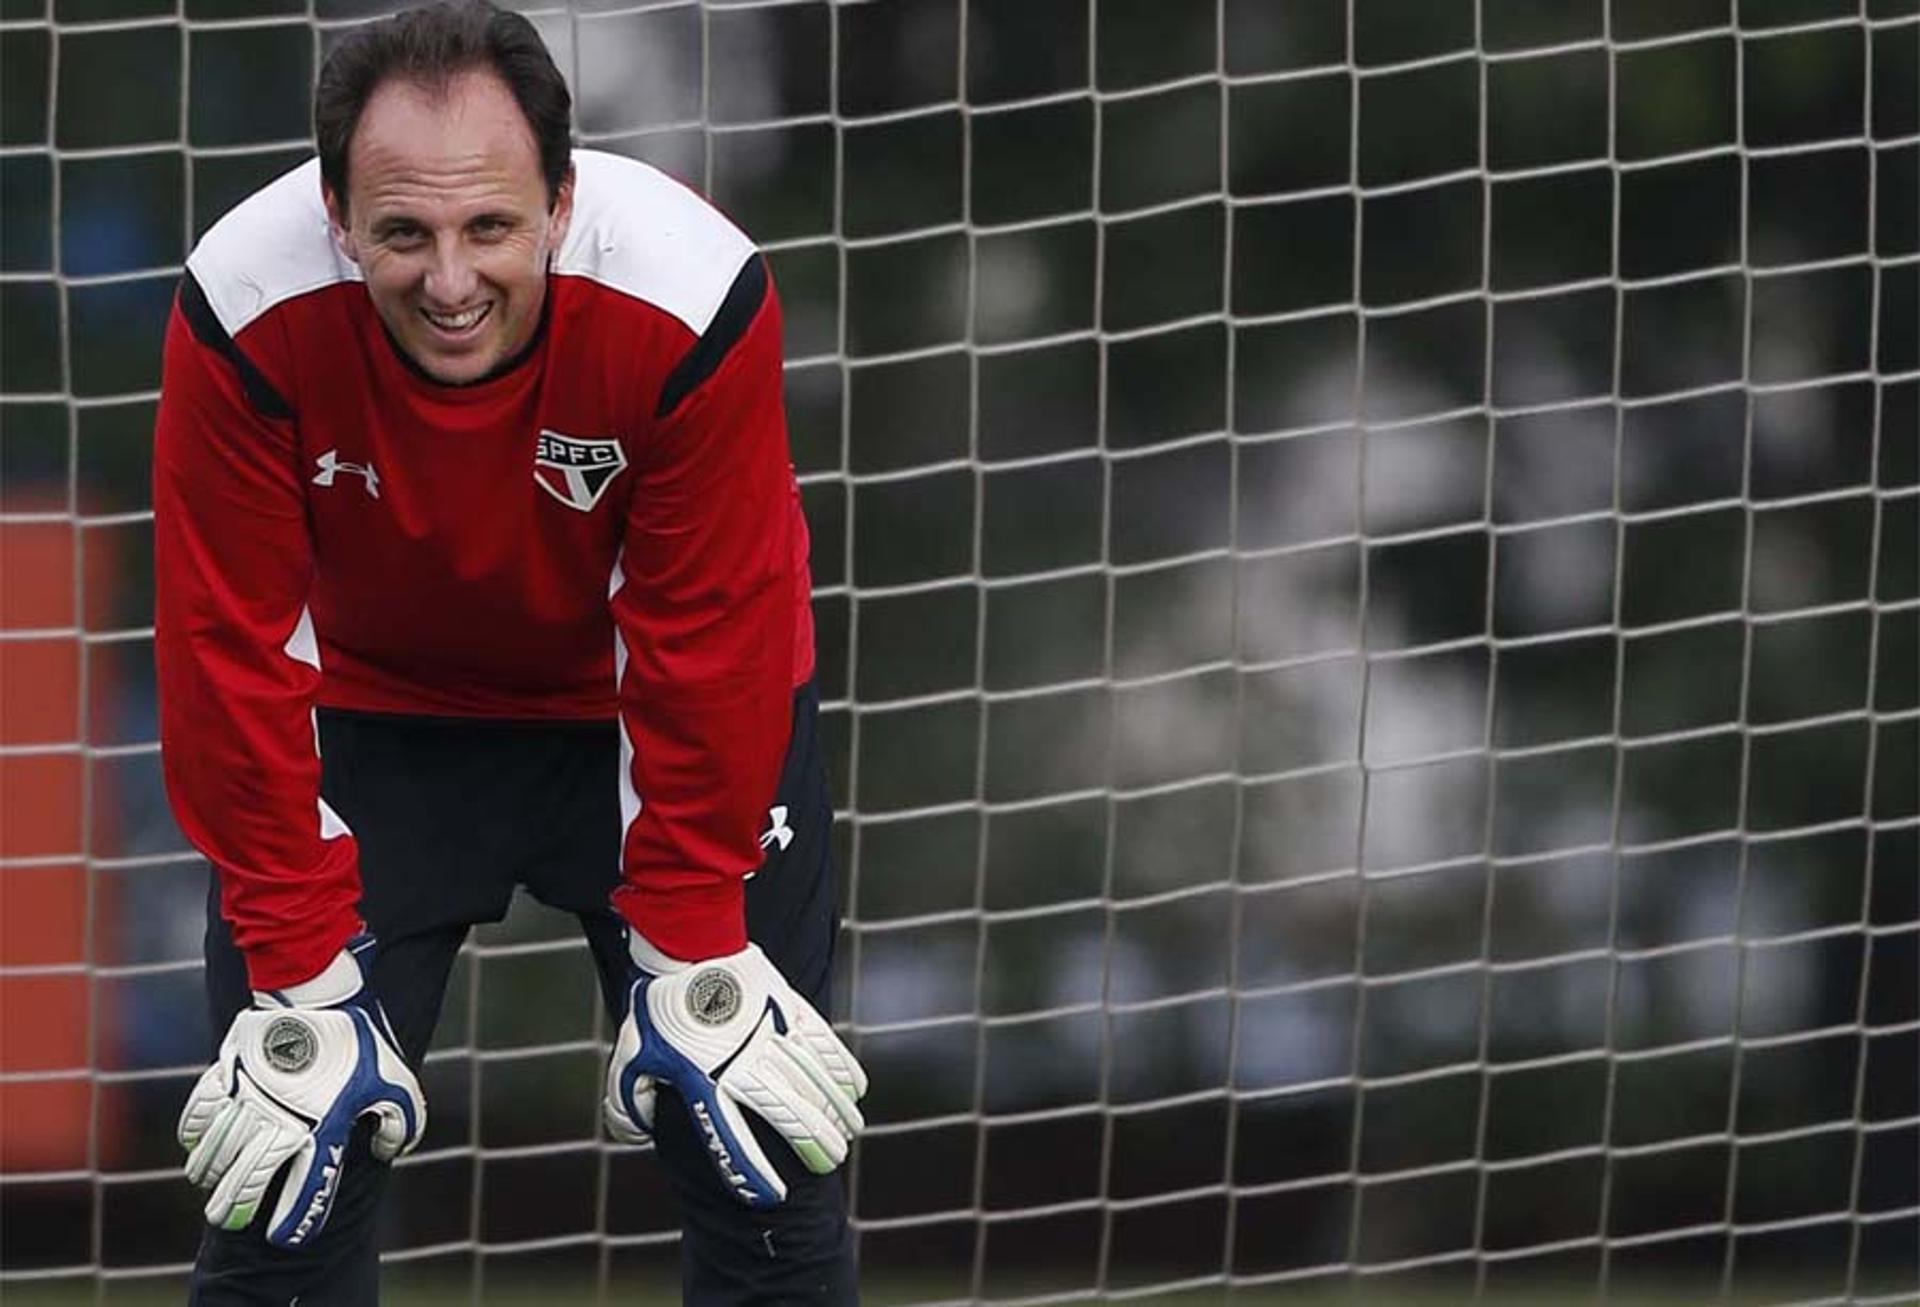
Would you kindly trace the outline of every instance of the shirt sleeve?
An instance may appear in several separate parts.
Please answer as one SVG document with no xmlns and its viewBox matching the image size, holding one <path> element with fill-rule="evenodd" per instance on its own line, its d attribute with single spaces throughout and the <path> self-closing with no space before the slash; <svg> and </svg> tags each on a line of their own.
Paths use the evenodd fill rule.
<svg viewBox="0 0 1920 1307">
<path fill-rule="evenodd" d="M 167 332 L 154 455 L 156 641 L 163 761 L 169 797 L 182 831 L 216 868 L 221 904 L 256 990 L 284 987 L 318 974 L 359 927 L 357 847 L 346 827 L 319 796 L 320 767 L 313 707 L 320 681 L 318 650 L 306 605 L 314 569 L 292 414 L 271 384 L 225 332 L 190 273 L 174 306 Z"/>
<path fill-rule="evenodd" d="M 806 565 L 792 526 L 799 506 L 782 405 L 780 311 L 763 260 L 755 254 L 739 274 L 717 315 L 665 382 L 652 432 L 639 456 L 612 591 L 621 732 L 622 883 L 612 898 L 617 911 L 660 950 L 690 961 L 734 951 L 745 946 L 744 878 L 761 863 L 759 843 L 789 737 L 796 666 L 797 571 Z"/>
</svg>

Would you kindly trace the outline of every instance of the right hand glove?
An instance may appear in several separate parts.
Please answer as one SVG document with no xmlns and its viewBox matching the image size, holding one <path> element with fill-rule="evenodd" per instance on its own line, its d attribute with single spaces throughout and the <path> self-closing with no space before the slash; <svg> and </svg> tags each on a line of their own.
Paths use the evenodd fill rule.
<svg viewBox="0 0 1920 1307">
<path fill-rule="evenodd" d="M 359 1117 L 374 1116 L 373 1156 L 387 1163 L 416 1145 L 425 1125 L 425 1103 L 418 1081 L 404 1060 L 382 1009 L 365 987 L 359 953 L 370 950 L 371 939 L 360 936 L 317 978 L 286 990 L 254 991 L 255 1008 L 235 1016 L 216 1059 L 191 1091 L 177 1127 L 179 1141 L 189 1152 L 184 1173 L 193 1184 L 213 1189 L 204 1211 L 208 1223 L 233 1231 L 250 1225 L 274 1176 L 285 1164 L 287 1176 L 265 1232 L 268 1243 L 281 1248 L 303 1247 L 323 1230 L 338 1190 L 349 1137 Z"/>
<path fill-rule="evenodd" d="M 737 1200 L 755 1209 L 775 1206 L 786 1200 L 787 1186 L 750 1130 L 743 1108 L 761 1117 L 787 1141 L 810 1171 L 827 1174 L 845 1160 L 851 1140 L 865 1125 L 856 1103 L 868 1086 L 864 1070 L 814 1006 L 794 991 L 755 944 L 727 956 L 690 964 L 666 957 L 634 931 L 629 933 L 630 952 L 638 971 L 608 1069 L 604 1111 L 610 1133 L 624 1142 L 642 1142 L 651 1132 L 656 1085 L 679 1092 L 723 1183 Z"/>
</svg>

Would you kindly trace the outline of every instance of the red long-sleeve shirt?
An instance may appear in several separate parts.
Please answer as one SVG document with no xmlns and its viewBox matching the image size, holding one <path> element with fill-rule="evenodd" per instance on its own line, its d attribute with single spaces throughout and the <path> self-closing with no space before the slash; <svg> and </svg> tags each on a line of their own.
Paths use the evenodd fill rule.
<svg viewBox="0 0 1920 1307">
<path fill-rule="evenodd" d="M 641 163 L 578 150 L 573 219 L 550 278 L 544 322 L 529 352 L 499 374 L 469 387 L 435 384 L 404 360 L 382 328 L 356 268 L 332 244 L 313 162 L 269 184 L 215 224 L 191 255 L 167 336 L 155 455 L 157 635 L 163 754 L 171 802 L 185 833 L 218 869 L 223 906 L 257 989 L 296 983 L 318 972 L 358 927 L 358 854 L 349 828 L 320 798 L 314 706 L 432 715 L 620 720 L 623 859 L 615 908 L 667 953 L 696 959 L 744 945 L 743 877 L 760 862 L 759 839 L 788 737 L 792 689 L 813 674 L 806 529 L 791 468 L 782 406 L 780 312 L 764 263 L 747 238 L 695 194 Z"/>
</svg>

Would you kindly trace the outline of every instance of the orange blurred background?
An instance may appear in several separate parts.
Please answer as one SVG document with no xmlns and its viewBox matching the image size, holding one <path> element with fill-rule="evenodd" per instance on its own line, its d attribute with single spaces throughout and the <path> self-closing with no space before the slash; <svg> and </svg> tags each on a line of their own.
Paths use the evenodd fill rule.
<svg viewBox="0 0 1920 1307">
<path fill-rule="evenodd" d="M 29 518 L 0 523 L 0 960 L 0 1171 L 15 1173 L 89 1168 L 89 1131 L 94 1090 L 90 1050 L 100 1039 L 90 983 L 83 817 L 86 761 L 80 747 L 80 672 L 83 647 L 76 608 L 75 571 L 82 544 L 78 522 Z M 94 579 L 113 575 L 110 559 L 92 559 Z"/>
</svg>

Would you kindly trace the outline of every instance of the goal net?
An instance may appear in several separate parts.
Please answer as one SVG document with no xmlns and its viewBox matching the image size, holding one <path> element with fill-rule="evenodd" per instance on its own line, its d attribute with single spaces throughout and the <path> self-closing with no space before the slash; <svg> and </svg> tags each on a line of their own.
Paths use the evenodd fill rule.
<svg viewBox="0 0 1920 1307">
<path fill-rule="evenodd" d="M 579 0 L 528 7 L 574 85 L 580 142 L 649 160 L 715 196 L 766 248 L 787 309 L 787 412 L 809 515 L 846 915 L 834 1012 L 872 1074 L 871 1127 L 848 1172 L 869 1301 L 1470 1297 L 1895 1302 L 1920 1292 L 1920 6 L 1913 0 L 704 0 Z M 152 663 L 149 453 L 162 325 L 186 250 L 227 206 L 309 154 L 306 94 L 328 44 L 385 0 L 0 0 L 0 1298 L 46 1302 L 174 1300 L 197 1238 L 199 1197 L 180 1179 L 172 1122 L 209 1045 L 197 957 L 208 871 L 171 822 L 161 785 Z M 426 1071 L 430 1135 L 399 1168 L 384 1243 L 394 1301 L 674 1299 L 678 1232 L 650 1157 L 603 1141 L 596 1104 L 607 1037 L 585 951 L 561 919 L 524 905 L 466 947 Z"/>
</svg>

